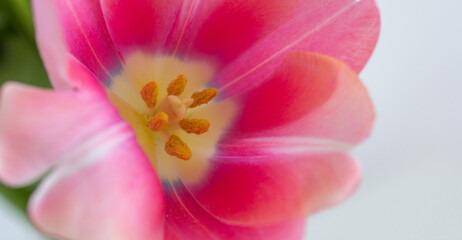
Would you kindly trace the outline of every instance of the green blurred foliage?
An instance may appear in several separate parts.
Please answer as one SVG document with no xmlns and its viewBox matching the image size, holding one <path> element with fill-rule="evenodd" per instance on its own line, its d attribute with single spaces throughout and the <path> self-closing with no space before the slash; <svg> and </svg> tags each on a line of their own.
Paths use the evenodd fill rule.
<svg viewBox="0 0 462 240">
<path fill-rule="evenodd" d="M 36 187 L 36 185 L 18 189 L 13 189 L 3 185 L 0 185 L 0 194 L 7 200 L 15 207 L 19 210 L 19 212 L 25 215 L 27 214 L 27 206 L 28 200 L 33 191 Z"/>
<path fill-rule="evenodd" d="M 10 36 L 6 36 L 2 41 L 0 55 L 0 81 L 2 82 L 12 80 L 34 85 L 45 87 L 50 87 L 46 72 L 45 71 L 35 46 L 28 43 L 28 41 L 21 36 L 17 35 L 12 35 Z"/>
<path fill-rule="evenodd" d="M 44 87 L 50 87 L 46 72 L 44 68 L 35 44 L 33 23 L 29 0 L 0 0 L 0 86 L 6 81 L 17 81 L 32 85 Z M 27 201 L 35 186 L 19 189 L 12 189 L 0 184 L 0 193 L 24 214 L 26 211 Z"/>
<path fill-rule="evenodd" d="M 0 0 L 0 84 L 6 81 L 11 80 L 44 87 L 50 87 L 46 72 L 40 59 L 34 39 L 34 33 L 29 0 Z"/>
</svg>

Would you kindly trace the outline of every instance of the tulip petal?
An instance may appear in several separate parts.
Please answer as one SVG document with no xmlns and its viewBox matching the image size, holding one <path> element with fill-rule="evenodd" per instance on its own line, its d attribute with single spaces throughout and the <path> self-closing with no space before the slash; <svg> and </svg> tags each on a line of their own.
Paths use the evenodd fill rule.
<svg viewBox="0 0 462 240">
<path fill-rule="evenodd" d="M 87 67 L 69 53 L 68 47 L 65 42 L 59 23 L 59 18 L 56 9 L 56 4 L 50 0 L 44 0 L 42 1 L 32 1 L 34 12 L 34 18 L 36 29 L 36 37 L 42 59 L 48 72 L 49 78 L 54 88 L 59 90 L 82 89 L 101 91 L 100 84 L 93 74 L 89 71 Z"/>
<path fill-rule="evenodd" d="M 105 87 L 101 83 L 90 71 L 90 70 L 74 57 L 69 55 L 67 63 L 67 79 L 71 80 L 73 86 L 72 90 L 79 90 L 90 91 L 95 94 L 102 95 L 106 96 Z"/>
<path fill-rule="evenodd" d="M 24 186 L 35 181 L 56 163 L 65 159 L 67 154 L 85 142 L 94 135 L 106 128 L 123 123 L 118 114 L 117 110 L 107 101 L 106 96 L 84 91 L 62 91 L 58 92 L 27 86 L 17 83 L 6 83 L 2 89 L 0 113 L 0 177 L 2 181 L 12 186 Z"/>
<path fill-rule="evenodd" d="M 253 1 L 237 0 L 220 0 L 218 1 L 204 1 L 199 18 L 196 22 L 200 24 L 191 43 L 191 53 L 195 53 L 205 55 L 222 63 L 226 63 L 234 60 L 237 56 L 276 29 L 289 18 L 297 0 L 288 0 L 284 1 L 274 0 L 259 0 Z"/>
<path fill-rule="evenodd" d="M 284 1 L 270 0 L 246 1 L 227 0 L 205 1 L 165 1 L 143 0 L 134 2 L 126 0 L 102 0 L 103 12 L 112 37 L 118 49 L 125 53 L 136 50 L 147 50 L 152 52 L 184 56 L 188 54 L 206 56 L 210 58 L 218 58 L 220 62 L 230 61 L 243 51 L 278 27 L 288 18 L 295 4 L 295 0 Z M 161 49 L 165 48 L 166 52 Z"/>
<path fill-rule="evenodd" d="M 174 22 L 176 16 L 180 8 L 180 4 L 186 4 L 187 1 L 177 0 L 140 0 L 136 1 L 130 0 L 101 0 L 104 17 L 108 26 L 112 38 L 117 49 L 125 55 L 137 50 L 144 50 L 156 53 L 160 51 L 165 42 Z"/>
<path fill-rule="evenodd" d="M 269 76 L 283 61 L 290 52 L 300 51 L 314 52 L 331 56 L 347 63 L 355 72 L 359 73 L 366 63 L 372 53 L 378 38 L 380 27 L 380 18 L 378 9 L 374 0 L 320 0 L 310 1 L 306 0 L 298 2 L 290 19 L 281 27 L 256 44 L 230 64 L 214 78 L 213 85 L 217 86 L 220 90 L 222 98 L 226 98 L 258 84 Z"/>
<path fill-rule="evenodd" d="M 200 183 L 185 182 L 195 199 L 209 212 L 227 223 L 240 224 L 266 224 L 299 218 L 338 203 L 346 198 L 355 190 L 360 178 L 360 170 L 355 160 L 346 154 L 352 147 L 366 137 L 370 132 L 374 116 L 372 105 L 365 89 L 356 75 L 347 65 L 330 57 L 311 53 L 294 53 L 289 55 L 277 70 L 266 81 L 255 88 L 229 99 L 235 101 L 237 106 L 241 106 L 240 114 L 217 146 L 217 152 L 209 163 L 209 169 Z"/>
<path fill-rule="evenodd" d="M 38 187 L 29 204 L 29 214 L 34 224 L 43 232 L 58 239 L 112 240 L 128 240 L 163 239 L 164 217 L 164 199 L 161 185 L 155 172 L 148 160 L 136 141 L 133 131 L 127 126 L 125 130 L 108 132 L 96 139 L 91 140 L 87 147 L 83 147 L 64 164 L 55 169 Z"/>
<path fill-rule="evenodd" d="M 303 238 L 304 220 L 294 220 L 281 223 L 275 223 L 267 225 L 249 226 L 242 226 L 230 225 L 222 222 L 203 209 L 191 195 L 179 179 L 171 178 L 163 182 L 166 199 L 166 205 L 165 240 L 179 240 L 186 239 L 191 240 L 214 239 L 259 240 L 297 240 Z M 170 169 L 163 169 L 168 172 Z"/>
<path fill-rule="evenodd" d="M 268 224 L 302 218 L 317 211 L 336 204 L 344 200 L 354 192 L 360 180 L 360 170 L 356 161 L 344 152 L 343 146 L 332 142 L 315 139 L 284 139 L 268 137 L 267 139 L 239 139 L 229 140 L 222 144 L 219 151 L 211 161 L 211 169 L 200 185 L 187 186 L 195 199 L 209 212 L 221 220 L 230 224 Z"/>
<path fill-rule="evenodd" d="M 296 136 L 330 139 L 351 144 L 357 144 L 369 135 L 374 118 L 374 110 L 366 89 L 353 71 L 346 65 L 330 57 L 309 53 L 292 53 L 288 57 L 266 82 L 251 90 L 235 97 L 238 106 L 242 106 L 241 115 L 236 118 L 234 126 L 229 129 L 230 136 L 250 136 L 254 137 L 281 136 Z"/>
<path fill-rule="evenodd" d="M 119 69 L 121 65 L 118 54 L 113 44 L 106 26 L 99 1 L 75 0 L 35 0 L 34 5 L 34 10 L 38 15 L 35 19 L 40 19 L 38 22 L 38 29 L 50 29 L 44 25 L 50 24 L 53 28 L 54 32 L 60 31 L 63 39 L 65 40 L 65 49 L 86 67 L 102 82 L 107 84 L 110 77 Z M 51 9 L 48 12 L 41 7 L 42 1 L 46 3 L 45 5 Z M 57 14 L 57 16 L 49 17 L 42 17 L 46 14 Z M 38 38 L 39 41 L 45 41 L 49 39 L 45 38 Z M 51 20 L 58 20 L 58 24 L 51 22 Z M 42 55 L 46 55 L 46 49 L 43 49 Z M 51 40 L 60 40 L 53 37 Z M 54 29 L 58 27 L 58 30 Z"/>
<path fill-rule="evenodd" d="M 34 10 L 34 18 L 37 44 L 43 61 L 48 73 L 51 82 L 56 89 L 70 89 L 73 85 L 70 79 L 66 77 L 67 66 L 66 65 L 68 57 L 67 47 L 65 44 L 63 36 L 60 30 L 58 16 L 56 6 L 52 0 L 32 0 L 32 6 Z"/>
</svg>

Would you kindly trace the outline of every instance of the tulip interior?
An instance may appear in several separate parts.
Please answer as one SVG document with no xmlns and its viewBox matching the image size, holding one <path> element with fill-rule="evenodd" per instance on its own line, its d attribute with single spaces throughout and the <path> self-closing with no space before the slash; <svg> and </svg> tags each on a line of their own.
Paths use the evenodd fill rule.
<svg viewBox="0 0 462 240">
<path fill-rule="evenodd" d="M 173 180 L 179 177 L 185 182 L 192 183 L 200 181 L 209 164 L 208 160 L 214 154 L 216 144 L 232 120 L 236 109 L 232 101 L 216 101 L 215 97 L 220 91 L 206 86 L 212 77 L 215 69 L 211 63 L 196 61 L 186 62 L 171 56 L 151 56 L 139 52 L 133 54 L 128 58 L 122 71 L 116 76 L 112 80 L 107 93 L 111 101 L 117 108 L 122 117 L 130 123 L 136 134 L 138 141 L 162 180 Z M 205 101 L 200 102 L 199 97 L 206 97 Z M 152 98 L 152 103 L 149 102 L 148 98 Z"/>
</svg>

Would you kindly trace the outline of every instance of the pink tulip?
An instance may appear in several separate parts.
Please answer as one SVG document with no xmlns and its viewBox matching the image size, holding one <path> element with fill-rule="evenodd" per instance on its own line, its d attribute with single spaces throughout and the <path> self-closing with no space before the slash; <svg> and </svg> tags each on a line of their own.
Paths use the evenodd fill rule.
<svg viewBox="0 0 462 240">
<path fill-rule="evenodd" d="M 360 170 L 356 160 L 348 154 L 349 150 L 369 135 L 374 117 L 373 107 L 366 90 L 357 76 L 371 55 L 379 34 L 379 13 L 374 0 L 135 0 L 34 0 L 33 5 L 39 48 L 55 90 L 40 89 L 9 82 L 2 88 L 0 130 L 0 177 L 3 182 L 14 187 L 24 186 L 44 178 L 29 201 L 30 218 L 38 229 L 55 238 L 77 240 L 220 239 L 301 239 L 305 216 L 343 201 L 354 192 L 360 179 Z"/>
</svg>

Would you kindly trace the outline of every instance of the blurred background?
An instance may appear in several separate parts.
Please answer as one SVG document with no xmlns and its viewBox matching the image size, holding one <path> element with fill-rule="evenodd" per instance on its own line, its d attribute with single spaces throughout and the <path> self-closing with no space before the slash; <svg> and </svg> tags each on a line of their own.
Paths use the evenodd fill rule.
<svg viewBox="0 0 462 240">
<path fill-rule="evenodd" d="M 354 155 L 358 157 L 363 167 L 363 181 L 358 191 L 351 199 L 337 207 L 318 213 L 310 218 L 306 239 L 313 240 L 462 240 L 462 37 L 462 2 L 458 0 L 422 0 L 418 1 L 404 0 L 377 0 L 382 13 L 382 31 L 378 46 L 371 60 L 361 75 L 375 103 L 378 116 L 372 137 L 355 150 Z M 0 0 L 0 83 L 6 80 L 14 80 L 46 87 L 50 87 L 34 43 L 33 27 L 28 0 Z M 24 212 L 27 197 L 33 188 L 13 190 L 0 185 L 0 239 L 15 240 L 35 240 L 43 239 L 28 222 Z"/>
</svg>

